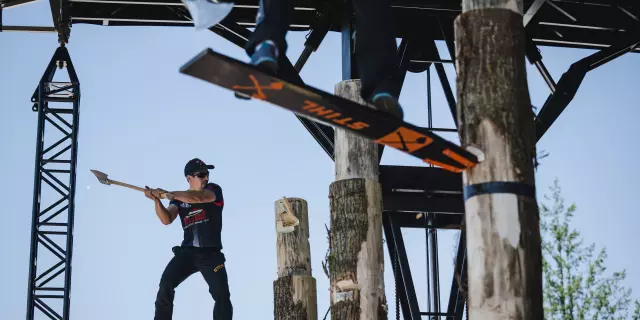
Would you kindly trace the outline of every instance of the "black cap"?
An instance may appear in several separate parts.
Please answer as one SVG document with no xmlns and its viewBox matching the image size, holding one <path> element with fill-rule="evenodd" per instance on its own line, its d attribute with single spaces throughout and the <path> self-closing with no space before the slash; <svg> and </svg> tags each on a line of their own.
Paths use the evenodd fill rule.
<svg viewBox="0 0 640 320">
<path fill-rule="evenodd" d="M 200 172 L 207 172 L 209 168 L 210 169 L 216 168 L 212 165 L 207 165 L 201 160 L 197 158 L 195 158 L 191 160 L 185 165 L 184 172 L 185 176 L 187 176 Z"/>
</svg>

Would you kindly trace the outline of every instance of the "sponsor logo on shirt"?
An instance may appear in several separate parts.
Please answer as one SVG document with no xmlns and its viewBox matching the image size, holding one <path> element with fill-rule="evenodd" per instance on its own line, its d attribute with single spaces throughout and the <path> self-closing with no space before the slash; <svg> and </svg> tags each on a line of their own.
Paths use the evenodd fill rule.
<svg viewBox="0 0 640 320">
<path fill-rule="evenodd" d="M 185 229 L 197 224 L 208 221 L 208 217 L 207 219 L 204 209 L 197 209 L 192 211 L 187 215 L 183 218 L 184 229 Z"/>
</svg>

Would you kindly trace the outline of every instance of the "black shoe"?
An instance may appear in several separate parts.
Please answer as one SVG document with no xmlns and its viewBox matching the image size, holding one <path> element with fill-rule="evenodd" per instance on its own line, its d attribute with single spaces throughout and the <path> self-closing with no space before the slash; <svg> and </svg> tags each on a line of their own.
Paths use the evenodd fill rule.
<svg viewBox="0 0 640 320">
<path fill-rule="evenodd" d="M 371 98 L 371 102 L 376 109 L 386 112 L 402 120 L 403 120 L 403 110 L 398 101 L 394 96 L 388 93 L 377 93 Z"/>
</svg>

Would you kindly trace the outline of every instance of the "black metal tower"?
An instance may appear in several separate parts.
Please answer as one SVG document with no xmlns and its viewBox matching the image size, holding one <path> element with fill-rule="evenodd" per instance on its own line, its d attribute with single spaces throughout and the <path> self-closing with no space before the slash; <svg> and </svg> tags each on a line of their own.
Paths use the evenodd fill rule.
<svg viewBox="0 0 640 320">
<path fill-rule="evenodd" d="M 79 82 L 66 47 L 61 46 L 55 52 L 32 97 L 33 109 L 38 115 L 33 207 L 31 234 L 31 248 L 29 268 L 27 311 L 27 320 L 36 319 L 36 309 L 51 319 L 69 320 L 73 240 L 74 204 L 75 190 L 80 91 Z M 54 81 L 57 69 L 67 68 L 68 81 Z"/>
</svg>

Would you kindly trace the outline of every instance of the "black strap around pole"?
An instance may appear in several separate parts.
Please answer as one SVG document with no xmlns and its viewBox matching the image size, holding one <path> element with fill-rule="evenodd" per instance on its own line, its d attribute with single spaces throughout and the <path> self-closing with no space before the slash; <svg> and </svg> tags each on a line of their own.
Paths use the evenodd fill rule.
<svg viewBox="0 0 640 320">
<path fill-rule="evenodd" d="M 489 182 L 470 185 L 464 187 L 464 201 L 466 201 L 470 198 L 479 195 L 488 194 L 505 193 L 528 197 L 531 198 L 535 198 L 535 187 L 530 185 L 519 182 L 502 182 L 498 181 L 496 182 Z"/>
</svg>

